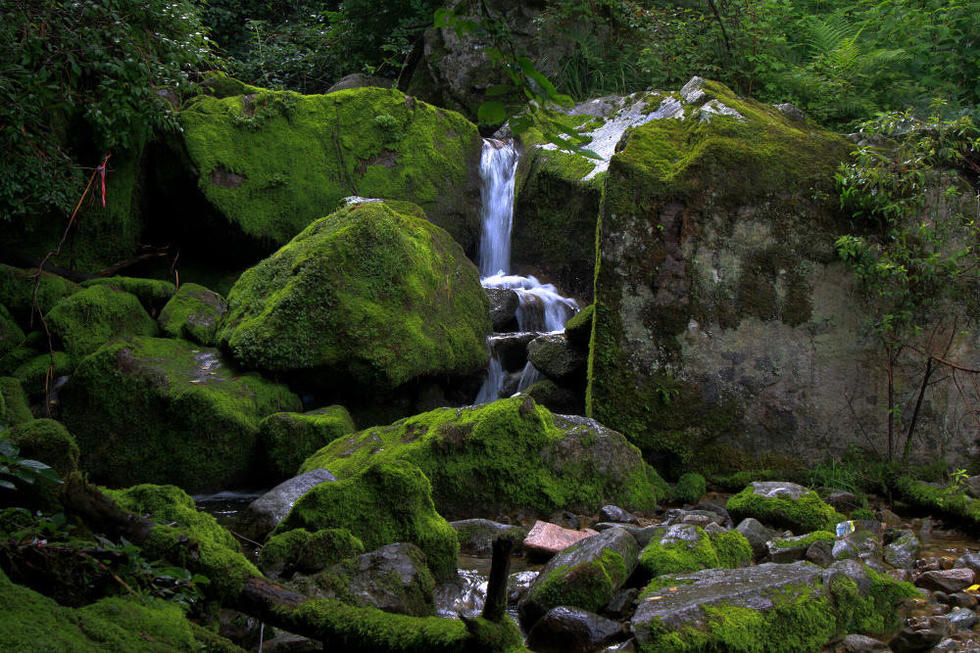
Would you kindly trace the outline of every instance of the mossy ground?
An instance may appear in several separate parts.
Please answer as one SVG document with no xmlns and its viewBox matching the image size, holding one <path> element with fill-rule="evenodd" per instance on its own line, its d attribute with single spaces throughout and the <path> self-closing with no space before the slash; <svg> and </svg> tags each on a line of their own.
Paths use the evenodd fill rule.
<svg viewBox="0 0 980 653">
<path fill-rule="evenodd" d="M 335 441 L 304 462 L 300 472 L 324 466 L 340 478 L 349 478 L 379 461 L 406 460 L 420 467 L 432 483 L 434 500 L 442 513 L 456 517 L 472 517 L 478 509 L 482 514 L 529 510 L 545 515 L 560 509 L 595 510 L 606 503 L 614 503 L 630 510 L 652 510 L 661 496 L 658 486 L 659 476 L 636 455 L 619 470 L 601 471 L 599 461 L 592 457 L 587 435 L 583 439 L 583 451 L 576 452 L 580 459 L 563 457 L 559 444 L 565 436 L 548 410 L 526 397 L 515 397 L 476 407 L 438 409 L 382 427 L 375 427 Z M 623 440 L 621 447 L 627 454 L 632 448 Z"/>
<path fill-rule="evenodd" d="M 746 261 L 718 295 L 698 288 L 700 276 L 690 251 L 707 226 L 724 233 L 748 212 L 771 227 L 772 239 L 783 247 L 779 255 L 798 261 L 824 258 L 836 234 L 837 209 L 832 204 L 834 170 L 846 158 L 847 144 L 837 135 L 789 120 L 773 108 L 737 97 L 723 86 L 707 82 L 704 101 L 715 97 L 745 117 L 715 116 L 707 122 L 698 119 L 695 107 L 685 107 L 686 119 L 656 119 L 632 130 L 610 162 L 597 234 L 599 257 L 595 280 L 596 304 L 587 395 L 587 413 L 628 435 L 644 452 L 674 473 L 695 470 L 707 473 L 732 468 L 732 458 L 717 447 L 720 438 L 738 439 L 745 407 L 744 398 L 723 388 L 705 394 L 702 385 L 678 373 L 682 366 L 682 336 L 691 321 L 730 329 L 751 315 L 795 325 L 808 320 L 808 287 L 800 278 L 782 296 L 774 290 L 779 270 L 764 258 L 765 250 L 742 252 Z M 626 288 L 651 289 L 632 294 Z M 758 258 L 766 265 L 749 265 Z"/>
<path fill-rule="evenodd" d="M 283 244 L 315 220 L 333 211 L 341 198 L 354 195 L 409 200 L 422 206 L 429 218 L 449 231 L 464 247 L 478 236 L 476 187 L 469 167 L 479 160 L 480 140 L 476 127 L 457 113 L 441 110 L 391 89 L 359 88 L 318 96 L 304 96 L 288 92 L 257 91 L 221 98 L 202 96 L 190 102 L 181 113 L 185 146 L 195 167 L 199 170 L 199 186 L 209 201 L 246 235 L 278 246 Z"/>
<path fill-rule="evenodd" d="M 343 406 L 334 405 L 304 413 L 275 413 L 263 419 L 259 426 L 260 437 L 263 447 L 263 455 L 267 460 L 267 465 L 283 478 L 287 478 L 295 474 L 305 460 L 323 447 L 340 437 L 353 433 L 356 429 L 350 414 Z"/>
<path fill-rule="evenodd" d="M 807 533 L 820 530 L 834 531 L 837 523 L 847 519 L 820 499 L 819 495 L 811 490 L 796 500 L 782 496 L 768 497 L 756 494 L 751 485 L 729 499 L 726 507 L 735 523 L 747 517 L 753 517 L 770 526 L 787 528 L 799 533 Z"/>
<path fill-rule="evenodd" d="M 152 336 L 157 334 L 157 325 L 142 306 L 136 296 L 110 286 L 98 285 L 80 291 L 58 302 L 47 314 L 45 318 L 52 333 L 75 364 L 84 357 L 115 338 L 129 336 Z"/>
<path fill-rule="evenodd" d="M 479 283 L 479 273 L 445 231 L 420 218 L 397 212 L 382 203 L 362 203 L 337 211 L 317 221 L 272 256 L 244 273 L 228 295 L 229 310 L 219 335 L 223 344 L 246 366 L 275 372 L 316 371 L 316 380 L 342 389 L 352 383 L 365 391 L 393 389 L 415 378 L 443 374 L 465 374 L 484 368 L 487 361 L 485 338 L 490 331 L 486 295 Z"/>
<path fill-rule="evenodd" d="M 446 579 L 455 575 L 459 545 L 455 530 L 437 513 L 433 504 L 431 484 L 419 468 L 407 461 L 380 462 L 358 475 L 337 482 L 319 484 L 300 498 L 287 516 L 274 531 L 274 535 L 298 528 L 317 530 L 328 528 L 345 528 L 363 542 L 366 549 L 371 550 L 389 543 L 405 541 L 415 544 L 426 554 L 427 564 L 437 578 Z"/>
<path fill-rule="evenodd" d="M 241 374 L 222 359 L 219 352 L 179 340 L 137 337 L 104 346 L 83 361 L 61 393 L 62 417 L 82 448 L 82 466 L 99 482 L 120 486 L 143 482 L 174 483 L 190 491 L 208 491 L 247 486 L 259 463 L 258 422 L 265 416 L 282 409 L 299 409 L 300 400 L 286 388 L 253 374 Z"/>
</svg>

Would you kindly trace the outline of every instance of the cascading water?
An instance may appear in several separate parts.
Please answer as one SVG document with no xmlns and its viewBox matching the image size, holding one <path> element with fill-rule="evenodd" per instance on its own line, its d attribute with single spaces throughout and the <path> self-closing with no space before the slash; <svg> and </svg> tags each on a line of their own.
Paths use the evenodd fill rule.
<svg viewBox="0 0 980 653">
<path fill-rule="evenodd" d="M 541 283 L 533 276 L 524 277 L 509 274 L 515 177 L 518 155 L 512 141 L 484 138 L 481 162 L 482 228 L 479 255 L 479 267 L 482 285 L 486 288 L 500 288 L 514 291 L 518 298 L 516 318 L 520 332 L 545 333 L 563 331 L 566 321 L 579 310 L 576 301 L 559 294 L 554 285 Z M 491 346 L 491 360 L 487 377 L 476 398 L 477 404 L 490 402 L 500 398 L 507 371 Z M 542 377 L 529 361 L 522 371 L 516 390 L 520 392 Z"/>
</svg>

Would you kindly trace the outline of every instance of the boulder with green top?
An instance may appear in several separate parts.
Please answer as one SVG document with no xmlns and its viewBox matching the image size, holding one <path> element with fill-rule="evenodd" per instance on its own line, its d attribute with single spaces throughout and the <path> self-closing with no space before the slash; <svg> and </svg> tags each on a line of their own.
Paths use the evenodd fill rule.
<svg viewBox="0 0 980 653">
<path fill-rule="evenodd" d="M 622 435 L 586 418 L 552 414 L 529 397 L 519 396 L 482 405 L 459 408 L 441 408 L 380 427 L 371 428 L 332 442 L 303 463 L 301 471 L 324 467 L 341 479 L 352 478 L 368 467 L 382 461 L 405 460 L 419 466 L 432 483 L 434 500 L 441 513 L 458 519 L 480 514 L 495 514 L 531 511 L 543 516 L 564 509 L 592 513 L 609 502 L 636 511 L 653 510 L 667 486 Z"/>
<path fill-rule="evenodd" d="M 29 396 L 38 399 L 43 402 L 45 391 L 58 382 L 58 378 L 70 375 L 74 368 L 74 364 L 68 354 L 59 351 L 36 355 L 19 365 L 13 372 L 13 376 L 20 379 L 24 390 Z"/>
<path fill-rule="evenodd" d="M 243 94 L 223 97 L 201 96 L 188 102 L 181 111 L 182 141 L 190 167 L 197 175 L 197 185 L 216 215 L 215 233 L 229 228 L 267 253 L 287 242 L 314 221 L 336 209 L 341 198 L 354 195 L 411 201 L 421 206 L 430 220 L 447 230 L 466 250 L 474 252 L 479 232 L 479 183 L 478 170 L 481 142 L 476 126 L 455 112 L 443 110 L 392 89 L 360 88 L 310 96 L 245 87 Z"/>
<path fill-rule="evenodd" d="M 484 369 L 488 358 L 485 341 L 490 329 L 486 296 L 480 285 L 478 272 L 447 232 L 423 219 L 380 202 L 357 202 L 316 221 L 277 252 L 243 274 L 228 295 L 228 312 L 218 335 L 222 343 L 243 366 L 274 372 L 302 375 L 310 382 L 341 392 L 362 393 L 392 390 L 409 382 L 427 377 L 470 374 Z"/>
<path fill-rule="evenodd" d="M 62 419 L 77 439 L 82 450 L 82 465 L 97 481 L 116 486 L 144 482 L 173 483 L 195 493 L 246 485 L 256 475 L 259 451 L 258 424 L 267 415 L 282 409 L 298 409 L 301 401 L 285 387 L 253 374 L 242 374 L 215 349 L 199 347 L 183 340 L 137 337 L 108 344 L 83 360 L 61 392 Z"/>
<path fill-rule="evenodd" d="M 18 447 L 21 457 L 40 461 L 51 467 L 62 477 L 66 476 L 77 469 L 80 455 L 79 448 L 74 438 L 59 421 L 43 418 L 23 423 L 2 434 L 0 438 L 8 439 Z"/>
<path fill-rule="evenodd" d="M 0 427 L 13 427 L 35 419 L 30 409 L 27 397 L 18 378 L 10 377 L 0 377 L 0 396 L 4 397 L 0 405 L 4 406 L 0 414 Z"/>
<path fill-rule="evenodd" d="M 2 302 L 0 304 L 0 358 L 4 357 L 12 350 L 21 345 L 25 337 L 24 333 L 14 320 Z"/>
<path fill-rule="evenodd" d="M 730 469 L 740 460 L 766 454 L 771 458 L 825 456 L 829 447 L 844 449 L 850 436 L 862 431 L 839 411 L 842 394 L 866 417 L 883 412 L 870 396 L 879 391 L 866 381 L 871 371 L 862 366 L 870 347 L 861 334 L 865 319 L 851 297 L 850 274 L 837 258 L 833 242 L 850 227 L 839 213 L 833 175 L 851 147 L 843 138 L 808 122 L 789 119 L 773 107 L 739 97 L 723 85 L 696 77 L 678 93 L 648 93 L 633 119 L 633 128 L 622 132 L 609 149 L 601 223 L 597 232 L 599 256 L 588 399 L 589 414 L 627 434 L 654 460 L 673 471 Z"/>
<path fill-rule="evenodd" d="M 80 291 L 58 302 L 46 315 L 45 319 L 52 334 L 61 345 L 74 364 L 115 338 L 130 336 L 154 336 L 157 332 L 156 324 L 143 307 L 136 296 L 111 286 L 97 285 Z"/>
<path fill-rule="evenodd" d="M 35 286 L 37 286 L 36 303 L 41 314 L 45 314 L 58 302 L 81 289 L 78 285 L 59 276 L 47 272 L 41 273 L 36 280 L 37 269 L 22 269 L 0 264 L 0 303 L 4 304 L 13 318 L 23 327 L 27 327 L 33 318 L 36 325 L 38 317 L 35 307 Z"/>
<path fill-rule="evenodd" d="M 83 282 L 81 287 L 86 288 L 94 286 L 108 286 L 135 295 L 147 311 L 153 316 L 157 316 L 163 307 L 178 290 L 173 283 L 164 280 L 134 277 L 113 276 L 91 279 Z"/>
<path fill-rule="evenodd" d="M 432 487 L 427 478 L 417 466 L 405 461 L 378 462 L 358 475 L 335 482 L 322 483 L 313 487 L 295 503 L 290 512 L 274 531 L 274 535 L 298 528 L 317 530 L 328 528 L 344 528 L 360 539 L 368 550 L 396 542 L 412 542 L 425 553 L 428 566 L 438 579 L 447 579 L 455 575 L 459 546 L 456 532 L 448 522 L 437 513 L 432 501 Z"/>
<path fill-rule="evenodd" d="M 169 300 L 159 313 L 158 322 L 163 332 L 172 337 L 183 338 L 209 347 L 217 344 L 217 332 L 219 324 L 227 309 L 227 304 L 222 296 L 198 284 L 185 283 Z"/>
<path fill-rule="evenodd" d="M 786 528 L 801 534 L 822 530 L 834 532 L 837 524 L 847 519 L 819 498 L 816 492 L 794 483 L 774 481 L 770 482 L 754 482 L 728 500 L 726 507 L 735 523 L 750 516 L 771 527 Z"/>
<path fill-rule="evenodd" d="M 272 469 L 281 480 L 294 475 L 304 461 L 318 450 L 340 437 L 353 433 L 356 429 L 350 414 L 343 406 L 333 405 L 303 413 L 278 412 L 266 417 L 259 425 L 260 438 L 263 446 L 268 468 Z"/>
<path fill-rule="evenodd" d="M 296 528 L 272 537 L 262 547 L 259 553 L 258 566 L 265 573 L 276 576 L 290 576 L 295 572 L 312 573 L 321 571 L 330 565 L 364 553 L 363 543 L 346 529 L 324 529 L 312 532 L 302 528 Z"/>
<path fill-rule="evenodd" d="M 640 553 L 638 574 L 645 580 L 666 574 L 690 571 L 709 568 L 735 568 L 747 566 L 752 560 L 752 548 L 744 536 L 737 531 L 714 532 L 710 535 L 703 529 L 692 524 L 681 523 L 667 527 L 653 537 Z"/>
</svg>

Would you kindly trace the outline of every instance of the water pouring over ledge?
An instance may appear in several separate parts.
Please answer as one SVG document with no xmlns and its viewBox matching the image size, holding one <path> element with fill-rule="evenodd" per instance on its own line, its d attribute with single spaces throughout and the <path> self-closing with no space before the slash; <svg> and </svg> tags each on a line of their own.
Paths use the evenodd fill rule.
<svg viewBox="0 0 980 653">
<path fill-rule="evenodd" d="M 512 140 L 491 139 L 483 140 L 480 172 L 481 176 L 482 226 L 479 253 L 479 267 L 482 287 L 512 290 L 517 294 L 519 304 L 515 314 L 520 332 L 548 333 L 562 331 L 568 319 L 579 310 L 575 300 L 562 296 L 553 285 L 540 283 L 534 276 L 524 277 L 510 274 L 510 257 L 516 168 L 519 157 Z M 507 372 L 491 347 L 491 360 L 487 377 L 478 394 L 475 403 L 487 403 L 500 398 Z M 529 361 L 522 371 L 516 391 L 521 392 L 542 377 Z"/>
</svg>

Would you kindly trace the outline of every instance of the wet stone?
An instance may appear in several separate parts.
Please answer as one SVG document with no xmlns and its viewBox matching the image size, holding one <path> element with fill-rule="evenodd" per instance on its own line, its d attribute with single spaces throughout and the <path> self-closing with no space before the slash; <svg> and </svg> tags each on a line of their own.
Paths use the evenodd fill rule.
<svg viewBox="0 0 980 653">
<path fill-rule="evenodd" d="M 957 629 L 967 630 L 972 628 L 978 621 L 978 616 L 973 610 L 966 608 L 956 608 L 946 615 L 953 627 Z"/>
<path fill-rule="evenodd" d="M 767 542 L 774 537 L 775 532 L 766 527 L 756 519 L 750 517 L 743 520 L 734 528 L 747 539 L 752 549 L 754 559 L 759 560 L 768 554 Z"/>
<path fill-rule="evenodd" d="M 924 651 L 936 645 L 951 633 L 951 625 L 947 617 L 937 616 L 913 618 L 909 624 L 904 628 L 890 641 L 889 645 L 895 653 L 910 653 Z"/>
<path fill-rule="evenodd" d="M 597 648 L 614 642 L 627 636 L 621 623 L 600 616 L 588 611 L 573 607 L 559 606 L 549 611 L 534 625 L 528 636 L 528 646 L 539 653 L 589 653 Z"/>
<path fill-rule="evenodd" d="M 883 553 L 883 557 L 886 562 L 894 567 L 907 569 L 911 568 L 921 549 L 921 544 L 913 531 L 906 529 L 889 536 L 890 541 L 884 548 Z"/>
<path fill-rule="evenodd" d="M 980 574 L 980 553 L 976 552 L 969 552 L 958 558 L 954 563 L 954 568 L 967 568 L 973 570 L 976 574 Z"/>
<path fill-rule="evenodd" d="M 966 588 L 973 584 L 975 573 L 970 569 L 959 568 L 946 570 L 927 571 L 914 580 L 914 584 L 925 589 L 935 591 L 942 591 L 947 593 L 953 593 Z"/>
<path fill-rule="evenodd" d="M 834 653 L 886 653 L 891 651 L 887 644 L 878 640 L 864 635 L 856 634 L 851 634 L 844 638 L 834 649 Z"/>
<path fill-rule="evenodd" d="M 822 567 L 827 567 L 834 563 L 833 553 L 832 552 L 833 544 L 828 541 L 817 541 L 810 545 L 806 552 L 805 559 Z"/>
<path fill-rule="evenodd" d="M 606 522 L 625 523 L 636 524 L 638 521 L 636 517 L 629 512 L 615 505 L 604 505 L 599 512 L 599 520 Z"/>
</svg>

